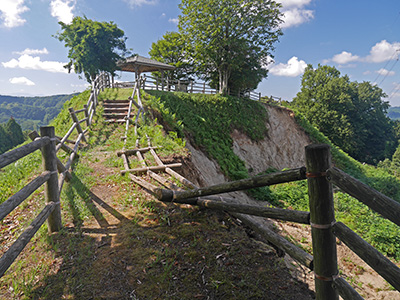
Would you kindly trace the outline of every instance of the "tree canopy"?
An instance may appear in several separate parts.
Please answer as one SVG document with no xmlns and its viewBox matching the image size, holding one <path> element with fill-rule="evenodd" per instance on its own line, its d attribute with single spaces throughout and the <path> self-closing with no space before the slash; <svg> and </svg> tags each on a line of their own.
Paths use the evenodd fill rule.
<svg viewBox="0 0 400 300">
<path fill-rule="evenodd" d="M 150 57 L 155 60 L 175 66 L 176 68 L 175 70 L 167 71 L 169 78 L 174 79 L 181 79 L 187 77 L 193 73 L 193 64 L 191 59 L 187 52 L 185 45 L 185 41 L 183 37 L 180 33 L 176 32 L 168 32 L 163 35 L 162 39 L 160 39 L 156 42 L 153 42 L 151 48 L 149 52 Z"/>
<path fill-rule="evenodd" d="M 116 69 L 116 62 L 128 53 L 125 43 L 126 39 L 123 30 L 119 29 L 113 22 L 99 22 L 88 19 L 85 17 L 75 17 L 70 25 L 59 21 L 62 30 L 55 36 L 59 41 L 64 42 L 65 47 L 69 48 L 68 57 L 71 61 L 65 66 L 70 72 L 72 68 L 78 74 L 83 74 L 89 83 L 102 71 L 105 71 L 114 74 Z"/>
<path fill-rule="evenodd" d="M 0 154 L 1 154 L 18 145 L 24 142 L 24 138 L 23 133 L 21 127 L 14 119 L 15 118 L 10 118 L 7 123 L 3 124 L 0 124 Z"/>
<path fill-rule="evenodd" d="M 198 76 L 217 82 L 220 92 L 227 93 L 232 86 L 249 87 L 255 87 L 267 74 L 266 67 L 274 49 L 274 45 L 282 33 L 280 27 L 282 15 L 279 10 L 280 5 L 274 1 L 256 0 L 214 0 L 210 1 L 194 0 L 183 0 L 179 6 L 182 12 L 179 18 L 179 29 L 186 42 L 186 46 L 194 61 Z M 250 77 L 245 76 L 253 73 L 257 75 Z"/>
<path fill-rule="evenodd" d="M 382 99 L 386 96 L 382 89 L 368 82 L 351 82 L 347 75 L 342 76 L 335 67 L 319 65 L 317 69 L 313 69 L 312 65 L 308 65 L 302 77 L 301 90 L 293 100 L 293 104 L 306 118 L 335 144 L 358 160 L 373 163 L 391 156 L 396 146 L 396 140 L 392 124 L 386 114 L 390 104 Z"/>
</svg>

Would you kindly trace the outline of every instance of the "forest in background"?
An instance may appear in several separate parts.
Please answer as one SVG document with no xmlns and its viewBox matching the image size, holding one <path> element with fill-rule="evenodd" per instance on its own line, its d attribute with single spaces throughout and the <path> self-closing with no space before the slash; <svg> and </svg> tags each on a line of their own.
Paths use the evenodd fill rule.
<svg viewBox="0 0 400 300">
<path fill-rule="evenodd" d="M 23 131 L 28 130 L 36 130 L 41 126 L 47 125 L 50 121 L 56 117 L 63 107 L 63 104 L 77 94 L 63 94 L 61 95 L 57 95 L 38 97 L 40 96 L 32 97 L 26 97 L 8 96 L 0 95 L 0 123 L 3 124 L 8 122 L 12 118 L 20 125 Z"/>
</svg>

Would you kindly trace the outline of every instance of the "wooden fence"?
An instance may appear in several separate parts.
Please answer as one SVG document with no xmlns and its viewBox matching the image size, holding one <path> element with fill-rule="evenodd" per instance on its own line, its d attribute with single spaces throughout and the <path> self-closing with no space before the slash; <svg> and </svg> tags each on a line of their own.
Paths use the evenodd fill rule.
<svg viewBox="0 0 400 300">
<path fill-rule="evenodd" d="M 140 79 L 139 87 L 144 90 L 176 91 L 190 93 L 217 94 L 219 90 L 212 88 L 205 82 L 197 82 L 193 80 L 172 80 L 160 78 L 155 77 L 147 75 L 143 75 Z M 246 98 L 257 101 L 261 101 L 261 93 L 252 91 L 243 92 L 239 90 L 240 91 L 231 91 L 229 95 L 236 96 L 242 98 Z M 120 88 L 132 88 L 135 86 L 135 82 L 118 82 L 113 84 L 113 87 Z M 271 96 L 271 98 L 277 99 L 279 98 Z"/>
<path fill-rule="evenodd" d="M 110 78 L 107 74 L 103 73 L 92 83 L 92 89 L 91 94 L 87 103 L 82 109 L 76 111 L 70 107 L 69 112 L 73 123 L 64 137 L 56 137 L 54 127 L 47 126 L 40 128 L 40 137 L 37 132 L 33 132 L 29 135 L 32 140 L 32 142 L 0 155 L 0 169 L 5 167 L 38 150 L 42 151 L 42 163 L 44 171 L 19 191 L 17 192 L 0 205 L 0 221 L 2 220 L 40 187 L 45 183 L 45 206 L 43 209 L 33 221 L 3 255 L 0 259 L 0 277 L 2 277 L 7 270 L 46 220 L 48 221 L 48 228 L 50 233 L 59 231 L 62 227 L 61 213 L 60 208 L 60 194 L 65 180 L 69 180 L 71 177 L 69 170 L 78 151 L 81 141 L 86 141 L 85 135 L 91 126 L 98 102 L 98 94 L 101 89 L 110 86 Z M 70 154 L 65 166 L 57 156 L 57 152 L 61 149 Z M 76 141 L 70 141 L 69 138 L 75 129 L 78 134 Z M 71 143 L 75 145 L 71 148 L 65 143 Z M 79 120 L 78 116 L 84 114 L 83 118 Z"/>
<path fill-rule="evenodd" d="M 394 287 L 398 291 L 400 291 L 400 269 L 387 258 L 355 233 L 344 224 L 335 220 L 332 184 L 354 197 L 400 227 L 400 204 L 332 166 L 331 162 L 330 147 L 326 145 L 308 145 L 306 149 L 306 167 L 264 175 L 192 190 L 176 191 L 165 189 L 158 189 L 153 192 L 160 201 L 182 203 L 202 206 L 207 208 L 223 210 L 233 213 L 245 214 L 265 217 L 311 225 L 313 256 L 309 254 L 275 233 L 256 226 L 251 226 L 259 232 L 270 242 L 287 253 L 303 265 L 314 271 L 316 299 L 321 300 L 338 299 L 339 295 L 345 299 L 363 299 L 339 274 L 337 263 L 336 237 L 342 241 Z M 306 212 L 231 203 L 227 198 L 216 197 L 211 200 L 203 198 L 211 195 L 300 180 L 308 180 L 308 188 L 310 212 Z"/>
</svg>

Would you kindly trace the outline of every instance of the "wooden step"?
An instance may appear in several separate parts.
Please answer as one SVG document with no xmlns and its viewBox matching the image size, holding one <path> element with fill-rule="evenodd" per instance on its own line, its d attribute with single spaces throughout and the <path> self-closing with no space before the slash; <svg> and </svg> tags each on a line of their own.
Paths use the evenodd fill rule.
<svg viewBox="0 0 400 300">
<path fill-rule="evenodd" d="M 103 107 L 106 108 L 123 108 L 127 109 L 129 108 L 129 104 L 127 105 L 128 104 L 116 103 L 111 103 L 109 104 L 103 104 Z"/>
<path fill-rule="evenodd" d="M 105 122 L 110 123 L 124 123 L 127 121 L 123 119 L 108 119 L 106 120 L 105 121 Z"/>
<path fill-rule="evenodd" d="M 103 116 L 104 118 L 109 119 L 123 119 L 127 116 L 126 112 L 125 114 L 123 113 L 104 113 Z"/>
<path fill-rule="evenodd" d="M 129 105 L 130 100 L 104 100 L 103 103 L 108 104 L 113 104 L 117 103 L 122 104 L 127 104 Z"/>
<path fill-rule="evenodd" d="M 126 113 L 128 112 L 128 108 L 104 108 L 104 113 Z"/>
</svg>

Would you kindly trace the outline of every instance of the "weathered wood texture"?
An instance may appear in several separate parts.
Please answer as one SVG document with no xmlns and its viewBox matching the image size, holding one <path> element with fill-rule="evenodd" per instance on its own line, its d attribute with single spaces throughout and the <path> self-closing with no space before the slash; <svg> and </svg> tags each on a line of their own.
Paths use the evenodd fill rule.
<svg viewBox="0 0 400 300">
<path fill-rule="evenodd" d="M 57 158 L 57 162 L 56 160 L 58 172 L 61 173 L 66 172 L 65 176 L 67 181 L 71 180 L 72 176 L 71 175 L 66 169 L 62 162 L 60 161 L 58 157 Z M 33 141 L 38 138 L 40 138 L 40 135 L 36 132 L 38 131 L 33 131 L 28 134 L 28 135 L 32 141 Z M 66 145 L 63 146 L 67 147 Z M 72 152 L 72 149 L 71 150 Z"/>
<path fill-rule="evenodd" d="M 361 258 L 369 265 L 379 274 L 384 278 L 396 289 L 400 292 L 400 269 L 381 253 L 360 237 L 349 228 L 341 222 L 337 222 L 332 229 L 333 233 Z"/>
<path fill-rule="evenodd" d="M 157 191 L 157 198 L 162 201 L 167 202 L 169 201 L 178 202 L 182 199 L 191 198 L 236 191 L 277 184 L 280 183 L 295 181 L 305 179 L 305 168 L 299 168 L 295 169 L 257 176 L 246 179 L 219 184 L 203 188 L 184 191 L 179 191 L 161 190 Z"/>
<path fill-rule="evenodd" d="M 271 243 L 284 251 L 294 259 L 311 270 L 313 270 L 313 257 L 309 254 L 303 250 L 288 241 L 283 237 L 273 231 L 266 226 L 259 220 L 254 217 L 248 215 L 236 213 L 231 213 L 240 219 L 247 225 Z"/>
<path fill-rule="evenodd" d="M 19 191 L 10 197 L 4 202 L 0 206 L 0 221 L 3 219 L 26 199 L 35 191 L 49 179 L 51 174 L 48 170 L 43 173 L 26 185 Z"/>
<path fill-rule="evenodd" d="M 54 203 L 48 203 L 42 211 L 34 220 L 28 227 L 18 238 L 4 254 L 0 259 L 0 277 L 3 276 L 6 271 L 14 261 L 31 239 L 55 208 L 56 204 Z"/>
<path fill-rule="evenodd" d="M 83 131 L 80 125 L 80 123 L 77 117 L 73 108 L 69 108 L 70 115 L 76 125 L 76 128 L 79 134 L 83 133 Z M 84 142 L 87 142 L 85 137 L 83 136 L 82 138 Z"/>
<path fill-rule="evenodd" d="M 338 292 L 341 297 L 345 300 L 363 300 L 364 298 L 360 296 L 354 288 L 349 284 L 348 284 L 346 280 L 340 277 L 338 277 L 333 279 L 333 286 Z"/>
<path fill-rule="evenodd" d="M 117 151 L 117 156 L 120 156 L 124 154 L 128 156 L 132 155 L 136 155 L 136 154 L 138 151 L 142 153 L 144 153 L 150 151 L 151 148 L 153 149 L 157 149 L 161 147 L 145 147 L 145 148 L 134 149 L 130 150 L 125 150 Z"/>
<path fill-rule="evenodd" d="M 332 185 L 326 178 L 326 171 L 331 165 L 330 147 L 327 145 L 315 145 L 310 145 L 305 148 L 307 173 L 311 228 L 314 263 L 315 280 L 316 300 L 334 300 L 339 299 L 338 293 L 332 286 L 333 277 L 338 274 L 336 240 L 331 230 L 331 224 L 335 221 Z"/>
<path fill-rule="evenodd" d="M 287 221 L 300 223 L 305 224 L 310 224 L 309 218 L 310 214 L 309 212 L 284 209 L 267 207 L 264 207 L 256 205 L 239 204 L 233 203 L 228 203 L 220 201 L 199 198 L 196 203 L 199 206 L 212 209 L 223 210 L 230 212 L 233 212 L 251 215 L 282 220 Z"/>
<path fill-rule="evenodd" d="M 350 195 L 356 198 L 360 201 L 368 206 L 372 209 L 399 226 L 400 226 L 400 203 L 394 200 L 375 190 L 351 176 L 336 168 L 330 168 L 327 173 L 328 177 L 331 182 Z"/>
<path fill-rule="evenodd" d="M 1 155 L 0 156 L 0 169 L 16 161 L 37 150 L 50 143 L 50 139 L 48 137 L 44 137 L 44 138 L 39 139 L 10 151 L 7 152 Z"/>
<path fill-rule="evenodd" d="M 131 169 L 123 170 L 120 172 L 123 174 L 130 172 L 128 173 L 144 173 L 148 171 L 158 172 L 165 171 L 166 168 L 179 168 L 183 165 L 180 163 L 173 163 L 175 164 L 171 164 L 160 166 L 148 166 L 150 167 L 145 166 L 140 168 Z"/>
<path fill-rule="evenodd" d="M 53 140 L 49 143 L 42 148 L 42 161 L 44 170 L 49 171 L 51 174 L 49 179 L 47 180 L 45 188 L 45 193 L 46 203 L 54 203 L 55 205 L 54 209 L 48 218 L 48 228 L 51 233 L 59 231 L 62 227 L 61 216 L 60 203 L 58 183 L 58 175 L 56 162 L 57 158 L 56 153 L 54 137 L 55 135 L 54 127 L 50 126 L 40 127 L 40 133 L 42 137 L 46 136 Z"/>
</svg>

